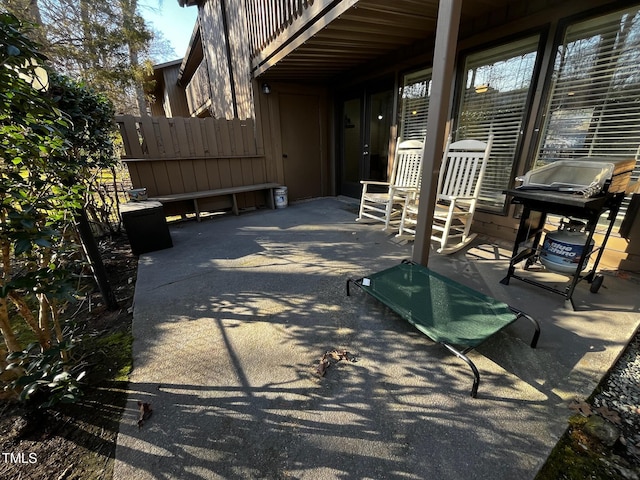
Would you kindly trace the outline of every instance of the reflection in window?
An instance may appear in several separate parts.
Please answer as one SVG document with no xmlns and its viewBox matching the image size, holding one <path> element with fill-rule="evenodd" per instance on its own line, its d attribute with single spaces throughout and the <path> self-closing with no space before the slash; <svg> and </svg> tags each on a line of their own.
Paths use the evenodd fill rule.
<svg viewBox="0 0 640 480">
<path fill-rule="evenodd" d="M 487 140 L 490 134 L 494 134 L 494 142 L 481 191 L 479 204 L 487 209 L 502 210 L 506 197 L 501 193 L 512 185 L 513 167 L 527 109 L 526 108 L 532 84 L 539 40 L 538 35 L 471 54 L 465 60 L 465 81 L 463 87 L 453 140 L 468 139 Z"/>
</svg>

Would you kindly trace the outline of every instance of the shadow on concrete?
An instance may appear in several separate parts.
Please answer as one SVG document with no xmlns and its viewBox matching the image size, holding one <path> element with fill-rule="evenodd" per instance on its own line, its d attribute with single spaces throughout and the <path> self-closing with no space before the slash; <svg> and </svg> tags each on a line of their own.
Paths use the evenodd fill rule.
<svg viewBox="0 0 640 480">
<path fill-rule="evenodd" d="M 134 364 L 127 412 L 120 424 L 114 479 L 383 478 L 394 479 L 533 478 L 566 427 L 569 400 L 589 395 L 620 353 L 640 321 L 637 309 L 622 310 L 613 317 L 608 310 L 574 311 L 566 308 L 563 299 L 525 284 L 500 285 L 508 263 L 507 250 L 486 240 L 452 257 L 433 256 L 429 268 L 523 310 L 540 320 L 542 331 L 538 349 L 529 348 L 530 324 L 517 322 L 490 339 L 470 355 L 482 374 L 478 399 L 469 398 L 472 376 L 466 365 L 361 291 L 346 297 L 345 279 L 380 270 L 411 256 L 411 245 L 384 234 L 377 225 L 356 224 L 351 209 L 338 199 L 319 199 L 276 211 L 260 212 L 171 227 L 175 247 L 140 258 L 134 312 Z M 335 348 L 348 350 L 359 361 L 335 363 L 322 378 L 314 373 L 321 355 Z M 155 413 L 141 429 L 137 427 L 137 400 L 150 402 Z M 622 291 L 617 287 L 603 291 L 602 298 L 610 305 L 624 304 L 614 297 Z"/>
</svg>

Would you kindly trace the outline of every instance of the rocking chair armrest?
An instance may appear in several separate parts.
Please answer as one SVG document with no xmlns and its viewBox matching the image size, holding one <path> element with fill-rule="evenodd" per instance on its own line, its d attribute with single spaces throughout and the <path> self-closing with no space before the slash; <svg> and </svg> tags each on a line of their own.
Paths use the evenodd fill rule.
<svg viewBox="0 0 640 480">
<path fill-rule="evenodd" d="M 386 186 L 390 186 L 392 185 L 388 182 L 374 181 L 362 180 L 359 182 L 363 185 L 377 185 Z"/>
</svg>

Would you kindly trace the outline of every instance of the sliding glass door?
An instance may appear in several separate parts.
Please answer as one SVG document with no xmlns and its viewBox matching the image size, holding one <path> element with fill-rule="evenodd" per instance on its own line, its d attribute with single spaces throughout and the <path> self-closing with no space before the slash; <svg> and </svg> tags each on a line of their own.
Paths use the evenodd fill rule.
<svg viewBox="0 0 640 480">
<path fill-rule="evenodd" d="M 359 197 L 361 193 L 360 179 L 386 181 L 388 177 L 389 166 L 388 162 L 393 110 L 393 83 L 387 82 L 382 84 L 369 85 L 351 95 L 344 97 L 340 104 L 339 141 L 339 166 L 340 177 L 339 192 L 344 195 L 355 197 Z"/>
</svg>

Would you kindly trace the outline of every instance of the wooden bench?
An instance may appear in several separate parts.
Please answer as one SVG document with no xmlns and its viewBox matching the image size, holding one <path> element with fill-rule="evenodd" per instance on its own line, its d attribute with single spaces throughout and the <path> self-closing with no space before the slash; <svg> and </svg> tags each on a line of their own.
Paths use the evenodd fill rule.
<svg viewBox="0 0 640 480">
<path fill-rule="evenodd" d="M 150 197 L 149 200 L 158 201 L 162 203 L 167 203 L 188 200 L 192 199 L 197 221 L 200 221 L 200 209 L 198 203 L 198 199 L 229 195 L 232 200 L 232 210 L 235 215 L 239 214 L 236 194 L 241 193 L 264 190 L 268 190 L 268 201 L 271 209 L 275 209 L 274 194 L 273 190 L 281 186 L 277 183 L 264 183 L 262 184 L 248 185 L 216 189 L 203 191 L 164 195 L 160 196 Z"/>
</svg>

